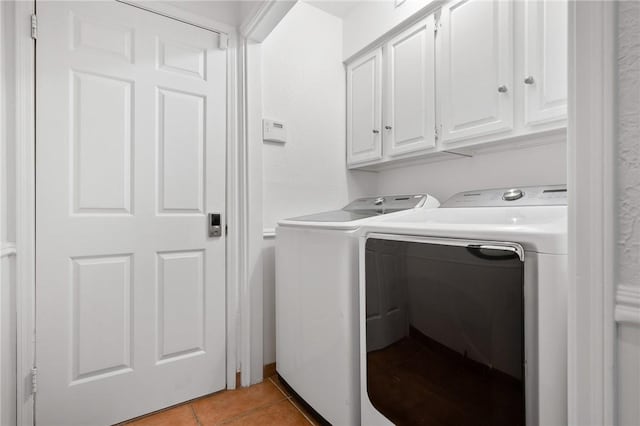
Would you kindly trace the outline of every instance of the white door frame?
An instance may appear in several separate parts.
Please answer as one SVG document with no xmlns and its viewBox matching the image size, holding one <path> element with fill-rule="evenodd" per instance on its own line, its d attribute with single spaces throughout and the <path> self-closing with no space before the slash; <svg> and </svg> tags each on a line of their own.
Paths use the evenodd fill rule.
<svg viewBox="0 0 640 426">
<path fill-rule="evenodd" d="M 239 131 L 238 192 L 243 199 L 244 208 L 239 213 L 241 240 L 244 244 L 239 247 L 242 254 L 238 257 L 239 307 L 241 320 L 239 321 L 238 364 L 242 366 L 241 385 L 246 386 L 263 381 L 264 368 L 263 343 L 263 272 L 262 253 L 263 249 L 262 192 L 263 179 L 262 166 L 262 96 L 261 43 L 295 4 L 297 0 L 266 0 L 260 6 L 240 27 L 241 38 L 238 47 L 238 52 L 240 83 L 238 87 L 242 101 L 239 106 Z"/>
<path fill-rule="evenodd" d="M 617 2 L 604 0 L 590 1 L 573 0 L 569 2 L 569 127 L 568 137 L 569 237 L 569 268 L 570 272 L 568 322 L 568 376 L 569 425 L 612 425 L 616 423 L 615 388 L 615 352 L 616 326 L 614 315 L 616 283 L 614 273 L 616 195 L 615 187 L 616 147 L 617 54 L 616 49 L 617 25 Z"/>
<path fill-rule="evenodd" d="M 18 425 L 34 425 L 34 401 L 32 381 L 32 368 L 36 364 L 35 341 L 35 174 L 35 44 L 30 32 L 30 19 L 36 8 L 35 1 L 15 1 L 15 23 L 16 127 L 16 302 L 17 329 L 16 334 L 17 349 L 16 363 L 17 384 L 16 395 Z M 227 314 L 227 358 L 226 373 L 228 390 L 236 387 L 236 372 L 240 370 L 237 362 L 239 321 L 238 265 L 242 265 L 242 253 L 237 248 L 243 246 L 242 224 L 237 219 L 248 207 L 241 196 L 238 184 L 238 170 L 244 159 L 238 155 L 238 107 L 242 102 L 237 90 L 238 63 L 237 58 L 238 35 L 233 27 L 187 12 L 175 7 L 155 3 L 151 8 L 141 1 L 131 0 L 121 2 L 188 23 L 228 36 L 227 60 L 228 90 L 227 109 L 227 220 L 229 234 L 227 238 Z"/>
<path fill-rule="evenodd" d="M 35 361 L 35 343 L 34 339 L 35 317 L 34 307 L 35 303 L 35 45 L 29 30 L 30 17 L 36 4 L 32 1 L 15 1 L 15 70 L 16 86 L 15 91 L 16 179 L 16 313 L 17 332 L 16 337 L 17 352 L 16 357 L 17 393 L 16 397 L 17 409 L 17 425 L 34 425 L 34 399 L 29 378 Z"/>
</svg>

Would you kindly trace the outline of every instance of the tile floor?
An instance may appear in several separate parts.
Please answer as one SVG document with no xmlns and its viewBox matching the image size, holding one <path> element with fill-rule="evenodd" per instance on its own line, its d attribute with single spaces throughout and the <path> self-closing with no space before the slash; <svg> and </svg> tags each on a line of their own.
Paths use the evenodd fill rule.
<svg viewBox="0 0 640 426">
<path fill-rule="evenodd" d="M 152 414 L 123 423 L 128 426 L 198 426 L 221 425 L 258 425 L 305 426 L 318 424 L 292 397 L 285 389 L 276 376 L 272 376 L 261 383 L 250 387 L 227 391 L 223 391 L 207 396 Z"/>
</svg>

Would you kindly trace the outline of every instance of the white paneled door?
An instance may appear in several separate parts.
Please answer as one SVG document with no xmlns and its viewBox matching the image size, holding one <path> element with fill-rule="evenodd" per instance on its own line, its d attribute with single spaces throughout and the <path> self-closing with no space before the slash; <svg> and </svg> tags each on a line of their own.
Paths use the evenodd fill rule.
<svg viewBox="0 0 640 426">
<path fill-rule="evenodd" d="M 37 370 L 36 421 L 38 425 L 108 425 L 225 388 L 225 236 L 210 238 L 207 232 L 208 213 L 225 213 L 226 76 L 227 52 L 219 48 L 219 34 L 114 2 L 38 2 L 37 79 L 37 113 L 36 360 Z"/>
<path fill-rule="evenodd" d="M 441 107 L 442 141 L 446 143 L 511 130 L 513 126 L 514 91 L 513 84 L 513 26 L 512 22 L 513 6 L 512 2 L 499 0 L 455 0 L 443 6 L 440 20 L 438 62 L 438 84 Z"/>
</svg>

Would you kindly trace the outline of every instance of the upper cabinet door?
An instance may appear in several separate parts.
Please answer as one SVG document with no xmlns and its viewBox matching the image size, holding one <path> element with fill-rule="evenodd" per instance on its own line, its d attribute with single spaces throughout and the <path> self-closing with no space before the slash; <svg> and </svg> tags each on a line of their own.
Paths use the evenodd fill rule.
<svg viewBox="0 0 640 426">
<path fill-rule="evenodd" d="M 544 0 L 542 1 L 528 1 L 524 3 L 525 13 L 525 46 L 524 50 L 525 72 L 519 84 L 525 84 L 524 96 L 525 100 L 525 126 L 535 125 L 565 119 L 567 114 L 567 65 L 568 11 L 567 2 L 563 0 Z"/>
<path fill-rule="evenodd" d="M 347 164 L 352 165 L 382 159 L 381 130 L 381 81 L 382 53 L 381 49 L 377 49 L 347 66 Z"/>
<path fill-rule="evenodd" d="M 392 156 L 435 147 L 435 43 L 434 38 L 435 20 L 433 15 L 423 21 L 405 31 L 388 42 L 385 47 L 386 64 L 385 107 L 383 116 L 385 152 Z"/>
<path fill-rule="evenodd" d="M 438 57 L 438 84 L 441 109 L 442 139 L 445 143 L 511 130 L 513 126 L 513 59 L 512 2 L 499 0 L 456 0 L 443 7 L 441 15 L 441 29 L 438 34 L 440 41 Z"/>
</svg>

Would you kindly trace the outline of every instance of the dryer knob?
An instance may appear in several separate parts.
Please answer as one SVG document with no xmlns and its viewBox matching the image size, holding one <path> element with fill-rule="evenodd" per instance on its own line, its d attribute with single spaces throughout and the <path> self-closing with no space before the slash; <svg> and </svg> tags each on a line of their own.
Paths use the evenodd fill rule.
<svg viewBox="0 0 640 426">
<path fill-rule="evenodd" d="M 511 189 L 503 194 L 502 198 L 506 201 L 513 201 L 517 200 L 521 198 L 525 195 L 523 191 L 518 189 Z"/>
</svg>

